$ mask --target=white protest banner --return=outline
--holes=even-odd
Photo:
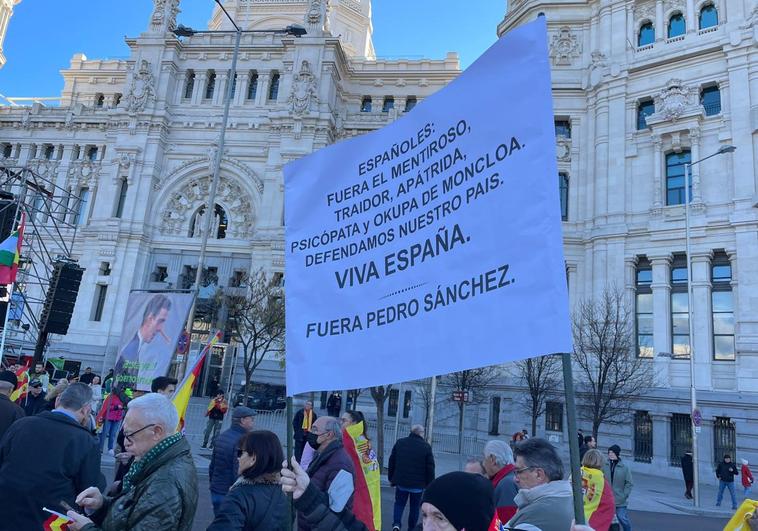
[[[288,395],[317,390],[360,388],[422,378],[572,349],[561,227],[550,75],[544,18],[509,32],[454,81],[386,128],[327,147],[284,167],[286,212],[286,362]]]

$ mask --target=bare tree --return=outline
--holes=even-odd
[[[379,466],[380,472],[383,471],[384,455],[384,405],[390,394],[392,387],[391,383],[390,385],[373,387],[370,388],[370,392],[376,406],[377,420],[377,434],[376,439],[377,443],[376,448],[377,458]]]
[[[615,288],[606,288],[598,299],[582,301],[573,317],[574,360],[579,370],[577,399],[581,416],[592,422],[592,435],[597,438],[599,428],[603,423],[620,424],[628,420],[633,401],[649,389],[655,386],[655,378],[651,360],[637,357],[633,332],[633,315],[625,301],[623,292]]]
[[[245,387],[243,404],[247,404],[252,375],[268,354],[282,358],[284,350],[285,319],[283,293],[280,287],[267,278],[264,271],[260,270],[240,283],[245,289],[245,295],[228,296],[228,326],[242,351],[245,376]]]
[[[424,425],[427,433],[430,433],[429,420],[432,407],[432,394],[431,392],[432,388],[432,376],[416,382],[416,386],[417,394],[421,399],[424,409]],[[433,378],[437,378],[439,383],[439,377],[435,376]],[[435,396],[435,402],[437,401]]]
[[[464,425],[464,410],[467,404],[477,405],[483,403],[487,400],[487,396],[484,391],[501,375],[500,368],[495,366],[477,368],[448,374],[442,378],[442,384],[452,391],[460,391],[468,395],[468,402],[460,401],[455,402],[458,408],[459,414],[458,430],[460,435],[459,444],[459,454],[462,448]],[[449,399],[452,400],[452,392]]]
[[[520,395],[520,400],[531,416],[531,435],[536,437],[537,423],[537,418],[545,412],[546,403],[549,398],[555,395],[559,388],[561,372],[561,362],[560,357],[553,355],[548,355],[519,361],[515,363],[517,370],[517,375],[523,385],[527,388],[527,393]]]

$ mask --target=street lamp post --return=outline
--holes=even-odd
[[[190,310],[187,325],[187,331],[191,339],[192,332],[206,256],[209,233],[215,210],[215,205],[228,120],[233,91],[236,80],[236,70],[242,33],[280,33],[300,37],[306,34],[306,30],[302,26],[292,25],[280,30],[242,30],[228,13],[220,0],[214,0],[234,27],[234,31],[206,30],[197,30],[181,25],[174,30],[174,34],[178,37],[190,37],[196,34],[235,34],[235,42],[228,82],[227,82],[223,114],[217,149],[215,156],[211,185],[205,209],[198,262],[193,292],[194,296],[193,304]],[[185,373],[186,360],[180,366],[180,377]]]
[[[690,201],[691,197],[690,186],[690,173],[693,166],[718,155],[734,152],[737,147],[730,145],[724,145],[717,152],[693,162],[684,164],[685,176],[685,233],[687,262],[688,300],[689,350],[690,371],[691,383],[690,387],[691,409],[691,422],[693,467],[694,501],[695,507],[700,507],[699,487],[698,452],[697,438],[699,427],[695,423],[695,417],[697,409],[697,399],[695,379],[694,338],[693,304],[692,271],[690,245]]]

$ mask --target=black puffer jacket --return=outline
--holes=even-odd
[[[240,478],[231,488],[220,507],[218,514],[206,531],[284,531],[289,529],[286,520],[286,511],[287,499],[278,482],[279,474],[270,474],[251,480]]]
[[[393,486],[422,489],[426,488],[435,478],[435,463],[431,447],[422,437],[412,432],[409,436],[398,440],[393,448],[389,459],[388,470],[388,479]]]
[[[717,468],[716,475],[718,479],[722,481],[727,483],[734,482],[734,477],[739,474],[738,470],[736,466],[733,462],[728,462],[722,461]]]
[[[365,525],[355,517],[351,511],[346,509],[339,513],[335,513],[330,510],[328,496],[317,488],[311,481],[301,497],[294,501],[294,506],[299,512],[299,518],[303,519],[311,531],[368,531]]]
[[[237,478],[238,463],[237,460],[237,450],[240,439],[247,433],[245,429],[238,424],[233,424],[229,429],[223,432],[215,439],[213,452],[208,471],[209,477],[209,487],[211,492],[218,494],[225,495]]]

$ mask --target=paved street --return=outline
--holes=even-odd
[[[659,531],[664,529],[668,531],[721,531],[727,520],[725,517],[706,517],[680,513],[666,513],[632,510],[630,512],[635,531]],[[212,520],[212,510],[208,488],[208,476],[206,471],[201,469],[199,473],[200,485],[200,493],[197,511],[193,531],[204,531]],[[392,509],[394,494],[392,489],[385,486],[382,490],[382,500],[383,530],[391,529]],[[111,463],[104,463],[103,471],[108,480],[112,479],[113,473],[113,467]]]

